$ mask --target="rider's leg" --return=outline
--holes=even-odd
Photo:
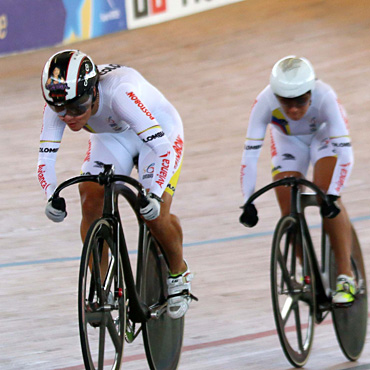
[[[184,272],[188,269],[183,259],[183,238],[182,229],[178,217],[170,213],[170,209],[172,201],[172,196],[168,193],[164,191],[162,198],[164,202],[161,205],[160,215],[157,219],[150,221],[146,221],[146,222],[152,233],[161,245],[163,248],[169,263],[171,274],[176,275]]]
[[[286,187],[280,186],[275,188],[275,192],[281,212],[281,215],[284,216],[289,215],[290,211],[290,206],[291,198],[290,200],[291,192],[290,187]],[[286,177],[291,177],[291,176],[300,178],[304,177],[302,173],[294,171],[284,171],[286,172],[281,172],[273,176],[273,180],[276,181]]]
[[[290,214],[291,192],[290,187],[279,186],[275,188],[275,192],[281,212],[281,216],[286,216]],[[291,177],[291,176],[300,178],[304,176],[300,172],[292,171],[286,171],[277,174],[273,176],[273,180],[276,181],[286,177]],[[302,264],[302,249],[301,245],[296,245],[296,250],[297,256]]]
[[[81,199],[82,218],[80,228],[80,232],[82,241],[84,242],[86,235],[91,224],[96,220],[101,217],[103,208],[104,190],[102,186],[96,183],[89,182],[79,183],[80,201]],[[101,267],[101,277],[104,278],[106,272],[108,267],[108,247],[104,248],[103,247]],[[90,268],[91,266],[92,260],[90,263]]]
[[[172,201],[172,195],[164,191],[162,197],[161,210],[160,215],[157,219],[146,222],[152,233],[164,249],[169,265],[171,276],[167,277],[168,291],[168,300],[167,313],[172,319],[177,319],[183,316],[188,310],[191,299],[191,281],[193,276],[183,258],[183,251],[182,242],[183,238],[181,226],[178,217],[170,213],[170,208]]]
[[[351,264],[350,259],[352,240],[351,224],[347,213],[340,199],[338,201],[341,211],[336,217],[332,219],[324,218],[324,227],[329,236],[331,245],[333,249],[337,265],[338,275],[343,274],[348,276],[352,276]],[[314,183],[319,186],[319,188],[325,192],[327,191],[329,187],[336,162],[336,157],[324,157],[317,161],[314,167]]]
[[[102,186],[96,183],[90,182],[79,183],[79,188],[81,204],[82,216],[81,224],[80,229],[81,237],[82,241],[84,241],[88,230],[91,224],[97,219],[101,217],[103,208],[103,204],[104,190]]]

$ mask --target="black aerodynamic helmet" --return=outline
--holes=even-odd
[[[42,74],[41,86],[44,98],[47,103],[52,106],[63,106],[73,102],[86,95],[91,95],[94,87],[98,83],[99,76],[97,68],[90,57],[78,50],[65,50],[52,55],[45,65]]]

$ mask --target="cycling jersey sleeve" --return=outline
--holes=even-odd
[[[339,195],[350,175],[354,162],[353,151],[349,134],[347,117],[344,109],[339,102],[335,93],[332,91],[325,96],[322,107],[325,121],[329,124],[330,139],[334,150],[337,156],[337,160],[329,188],[327,193],[333,195]]]
[[[271,111],[267,102],[260,95],[255,102],[251,111],[247,132],[247,136],[245,141],[241,164],[241,168],[240,177],[242,192],[245,202],[254,191],[256,183],[257,173],[257,164],[265,137],[267,126],[269,122]]]
[[[125,121],[126,121],[143,142],[151,148],[156,155],[155,166],[155,171],[149,191],[158,196],[161,197],[170,179],[174,168],[175,158],[175,153],[171,143],[158,122],[150,110],[147,102],[141,96],[139,89],[130,84],[121,84],[116,91],[112,104],[113,110]]]
[[[40,143],[38,159],[37,172],[38,179],[41,186],[45,193],[47,200],[52,195],[57,185],[57,181],[55,169],[55,164],[57,155],[65,127],[65,123],[60,120],[51,110],[50,108],[46,107],[44,111],[43,121],[43,125],[40,137]]]

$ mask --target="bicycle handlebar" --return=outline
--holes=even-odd
[[[69,186],[79,183],[86,182],[93,182],[98,183],[101,185],[108,185],[115,182],[121,181],[129,184],[133,186],[138,192],[141,197],[145,199],[146,195],[146,191],[140,182],[133,178],[129,176],[123,175],[114,175],[114,166],[110,165],[104,165],[104,171],[96,175],[83,175],[74,177],[67,180],[61,183],[55,190],[51,198],[52,200],[59,198],[59,193],[64,189]]]
[[[271,183],[265,186],[251,195],[245,204],[246,206],[250,204],[257,198],[266,192],[276,187],[281,186],[288,186],[292,187],[300,185],[306,186],[315,192],[323,201],[327,206],[331,206],[333,202],[329,199],[327,195],[316,185],[310,181],[302,178],[292,177],[287,177],[282,179],[281,179]]]

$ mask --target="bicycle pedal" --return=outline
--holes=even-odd
[[[335,308],[349,308],[353,305],[354,301],[346,303],[332,303],[332,306]]]

